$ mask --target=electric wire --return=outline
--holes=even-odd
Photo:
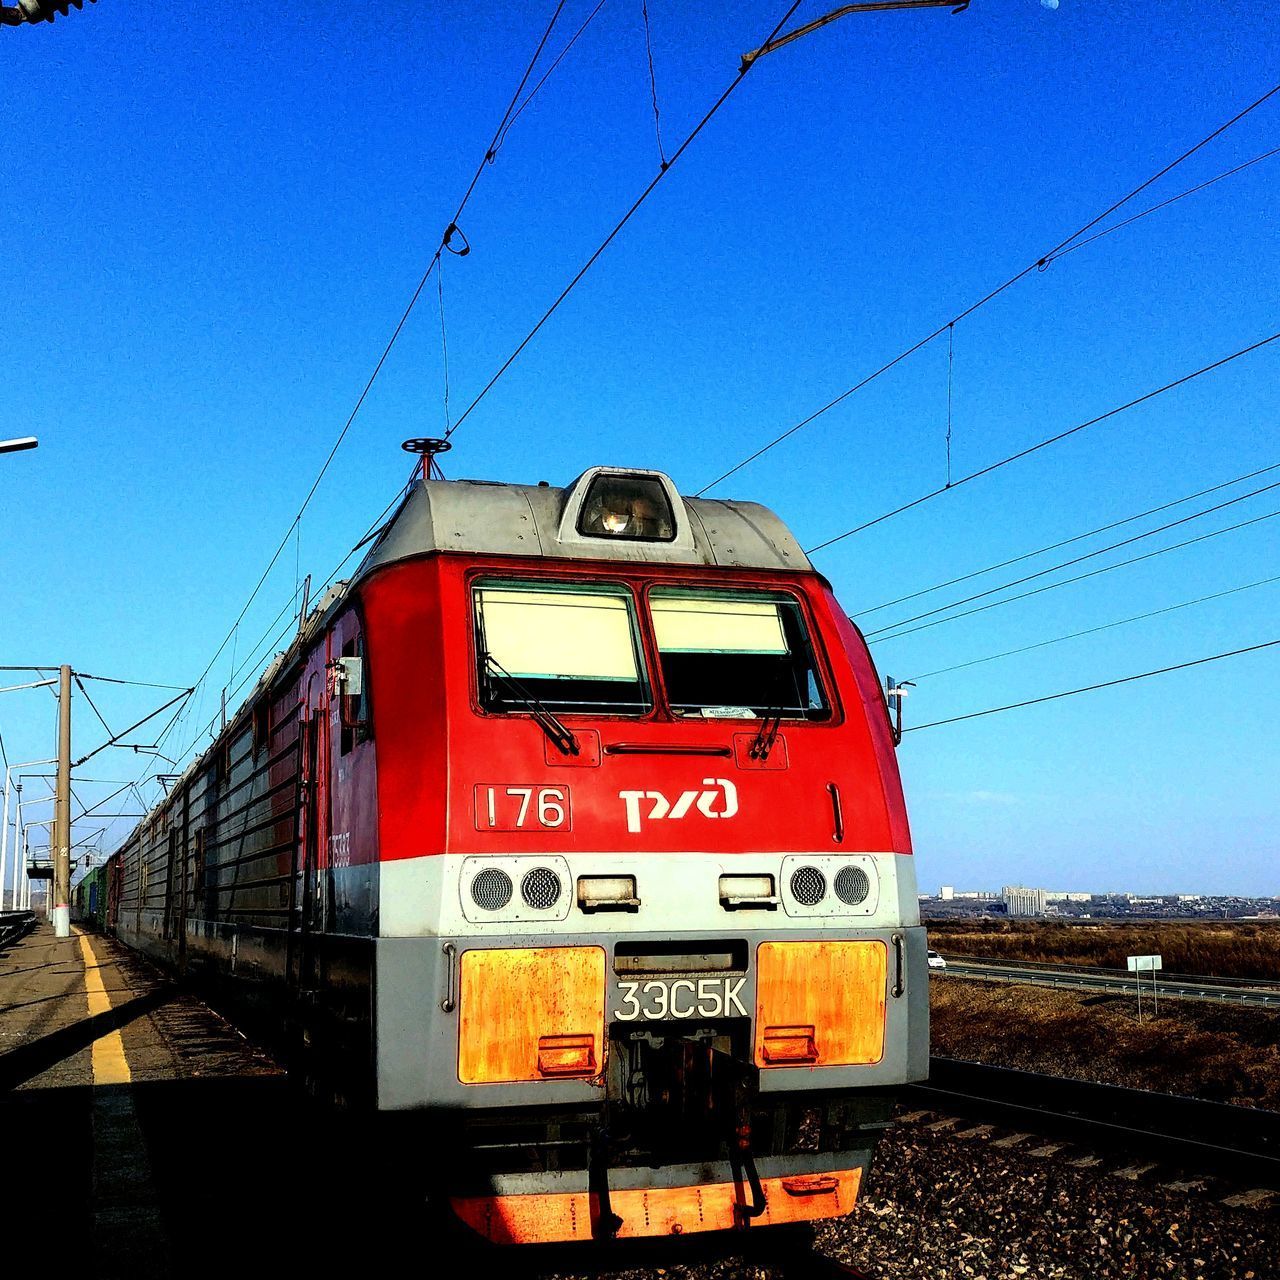
[[[1054,444],[1223,367],[1280,339],[1280,331],[1270,335],[1095,417],[1045,439],[965,475],[949,486],[941,486],[807,549],[806,554],[813,554],[928,502],[965,484],[985,476]]]
[[[1084,637],[1234,595],[1263,586],[1280,582],[1280,575],[1275,575],[1224,590],[1059,636],[912,676],[909,683],[917,684],[925,680]]]
[[[1010,711],[1130,683],[1268,649],[1280,644],[1280,638],[1152,670],[1000,706],[942,719],[904,728],[903,733],[915,732]]]
[[[115,684],[182,692],[188,687],[145,681],[95,675],[84,672],[75,673],[82,679]]]
[[[889,601],[859,610],[851,616],[856,620],[893,606],[1013,565],[1062,548],[1173,508],[1188,502],[1279,469],[1280,462],[1244,474],[1129,516],[988,566],[906,594]]]
[[[1026,592],[988,603],[942,618],[936,618],[877,637],[879,643],[883,643],[1023,600],[1053,590],[1168,554],[1276,518],[1280,514],[1278,510],[1178,543],[1056,582],[1045,584]]]
[[[1280,84],[1277,84],[1099,214],[991,291],[809,415],[772,439],[698,490],[693,496],[699,497],[755,461],[926,346],[955,324],[969,317],[1033,272],[1044,268],[1054,257],[1063,256],[1068,247],[1134,198],[1280,92]]]
[[[256,676],[261,657],[256,656],[266,641],[268,651],[283,640],[296,625],[300,634],[306,620],[301,618],[296,624],[292,619],[278,632],[273,630],[293,602],[291,600],[276,616],[253,647],[241,666],[232,675],[232,680],[244,670],[251,667],[251,673],[229,690],[228,701],[233,701],[236,695]],[[315,600],[322,600],[326,591],[337,579],[342,570],[354,554],[381,530],[388,515],[404,498],[410,485],[396,494],[359,539],[352,546],[316,590]],[[177,760],[181,761],[217,723],[221,716],[221,708],[211,720],[200,729],[178,755]],[[163,745],[165,735],[161,735],[157,745]],[[144,776],[139,783],[152,780]],[[234,719],[234,712],[228,719]]]
[[[631,219],[740,84],[753,64],[747,64],[740,68],[734,78],[671,156],[667,163],[645,187],[614,227],[480,391],[454,423],[450,435],[464,423],[508,370]],[[772,31],[770,40],[799,8],[801,0],[794,0]]]
[[[662,139],[660,123],[660,113],[657,92],[647,0],[642,0],[641,4],[647,56],[652,108],[657,145],[659,153],[661,169],[665,170],[668,166]]]
[[[507,134],[563,60],[603,7],[607,0],[599,0],[596,5],[563,48],[537,83],[530,91],[509,119],[496,138],[486,158],[490,164],[505,142]]]
[[[1143,210],[1074,244],[1047,258],[1039,269],[1045,270],[1056,260],[1141,220],[1190,196],[1198,193],[1261,162],[1280,154],[1280,146],[1253,157],[1211,178]]]
[[[548,24],[503,115],[502,119],[439,245],[414,290],[381,354],[288,529],[231,627],[193,687],[202,685],[220,655],[232,638],[291,538],[386,363],[431,275],[449,242],[487,164],[491,162],[497,140],[508,120],[556,24],[566,0],[559,0]]]
[[[887,632],[896,631],[912,623],[937,615],[1087,561],[1205,517],[1280,487],[1280,480],[1143,532],[1046,567],[1037,571],[909,617],[899,619],[876,629],[864,633],[867,639],[875,638]]]

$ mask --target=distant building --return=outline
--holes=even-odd
[[[1045,902],[1063,902],[1086,903],[1091,901],[1094,895],[1088,892],[1049,891],[1045,890]]]
[[[939,898],[944,901],[954,900],[955,892],[954,886],[946,885],[941,885],[939,892]]]
[[[1001,896],[1009,916],[1026,917],[1040,917],[1045,915],[1047,895],[1044,889],[1015,886],[1004,886]]]

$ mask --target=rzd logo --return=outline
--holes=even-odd
[[[704,790],[685,790],[673,804],[660,791],[620,790],[619,795],[626,807],[628,832],[639,833],[643,816],[651,821],[665,819],[683,819],[694,806],[703,816],[712,819],[733,817],[738,812],[737,792],[733,781],[722,778],[704,778]],[[642,814],[642,803],[647,801],[649,805],[647,813]]]

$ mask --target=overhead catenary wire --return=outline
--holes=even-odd
[[[457,225],[487,165],[492,161],[497,143],[554,28],[566,1],[559,0],[497,128],[435,252],[412,293],[378,359],[293,519],[236,619],[193,686],[201,686],[226,646],[230,642],[295,531],[382,371],[432,273],[457,230]]]
[[[974,314],[1032,273],[1044,268],[1054,258],[1063,255],[1067,248],[1140,194],[1231,128],[1280,92],[1280,84],[1277,84],[1130,191],[1051,248],[961,311],[801,420],[777,435],[698,490],[693,496],[700,497],[827,413],[926,346],[953,326]],[[1194,190],[1203,190],[1211,181]]]
[[[963,485],[983,477],[1098,424],[1108,420],[1207,374],[1217,370],[1280,339],[1278,331],[1125,403],[965,475],[950,485],[940,486],[918,497],[806,549],[806,554],[811,555],[928,502]]]
[[[940,618],[936,618],[877,637],[878,642],[882,643],[949,623],[1042,594],[1069,585],[1140,563],[1250,527],[1260,524],[1280,516],[1280,509],[1215,531],[1078,575],[1043,585],[1028,591]]]
[[[595,6],[556,57],[543,75],[526,96],[510,117],[495,139],[486,158],[491,164],[505,142],[506,136],[517,121],[580,38],[604,6],[607,0],[599,0]]]
[[[1202,191],[1259,163],[1280,154],[1280,147],[1272,148],[1206,180],[1180,192],[1065,248],[1049,257],[1039,267],[1044,271],[1055,261],[1146,218],[1151,215]]]
[[[859,619],[893,606],[958,584],[1062,548],[1173,508],[1185,503],[1257,477],[1280,469],[1280,462],[1244,474],[1103,525],[993,564],[914,591],[874,606],[859,610],[851,616]]]
[[[1279,488],[1280,480],[1267,485],[1118,541],[1057,563],[1010,581],[989,588],[911,616],[897,620],[864,634],[870,639],[891,631],[898,631],[909,624],[923,620],[1038,579],[1192,522]]]
[[[1280,583],[1280,575],[1273,575],[1224,590],[1177,603],[1055,637],[911,676],[910,683],[916,684],[926,680],[1085,637],[1202,604],[1236,595],[1262,586]]]
[[[460,428],[522,353],[632,218],[741,83],[750,69],[750,63],[740,68],[736,75],[673,153],[667,163],[644,188],[613,228],[497,370],[454,423],[450,434]],[[776,34],[800,6],[800,0],[794,0],[773,29],[769,38]]]
[[[1038,697],[907,727],[902,732],[916,732],[1011,711],[1151,678],[1268,649],[1280,644],[1280,638],[1156,669]]]

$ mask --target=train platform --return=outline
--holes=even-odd
[[[45,923],[0,952],[0,1143],[6,1172],[0,1179],[0,1234],[8,1261],[24,1253],[35,1263],[85,1267],[93,1276],[142,1278],[227,1273],[228,1251],[239,1258],[239,1275],[307,1253],[292,1244],[311,1225],[298,1218],[313,1201],[298,1185],[304,1171],[320,1176],[302,1105],[287,1089],[281,1069],[213,1011],[108,937],[81,932],[60,940]],[[307,1183],[320,1205],[333,1189]]]

